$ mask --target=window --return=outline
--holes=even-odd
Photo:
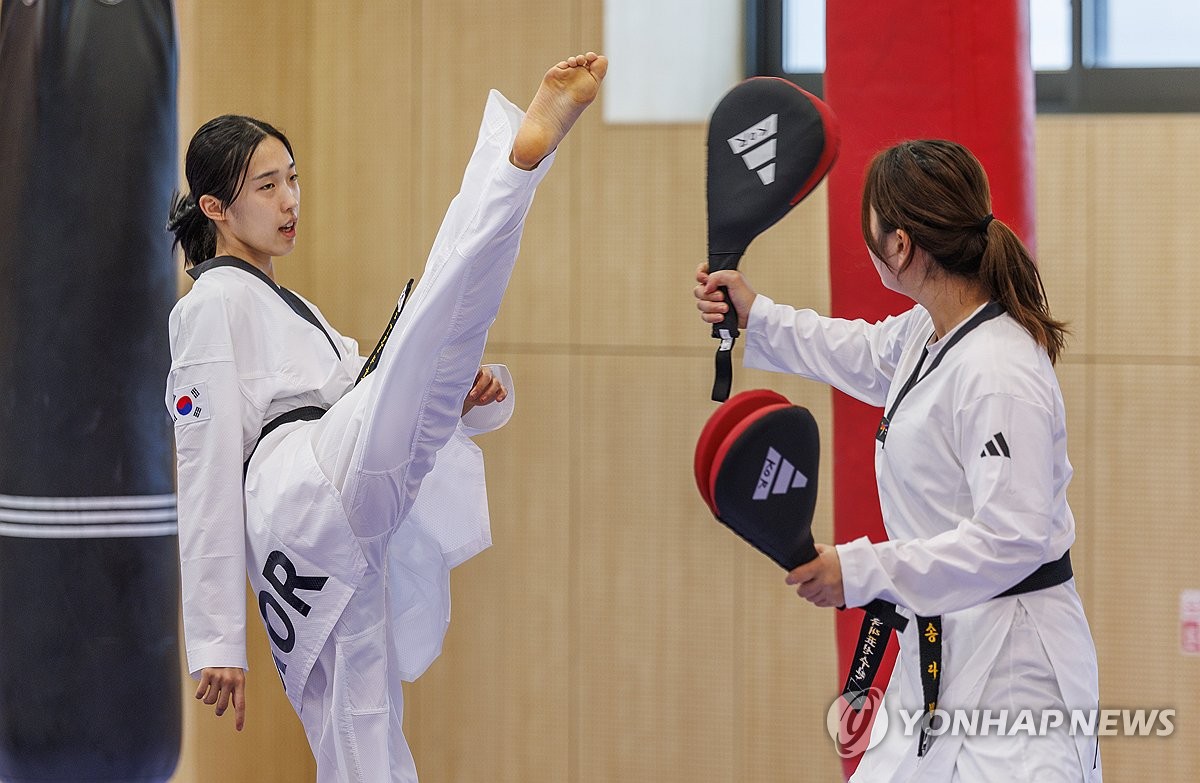
[[[1036,71],[1068,71],[1072,63],[1072,17],[1071,0],[1030,0],[1030,44],[1032,64]]]
[[[1039,112],[1200,112],[1200,3],[1195,0],[1030,0],[1030,47]],[[746,67],[751,74],[784,76],[819,95],[825,60],[825,0],[748,0]]]

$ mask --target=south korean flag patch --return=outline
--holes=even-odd
[[[175,424],[179,426],[209,419],[211,414],[211,410],[205,384],[195,384],[175,391],[171,409],[171,414]]]

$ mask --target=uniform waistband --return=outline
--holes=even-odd
[[[286,412],[274,418],[263,427],[253,449],[244,464],[244,474],[248,467],[249,463],[258,446],[266,436],[282,425],[298,421],[309,421],[321,418],[328,409],[315,406],[304,406]]]

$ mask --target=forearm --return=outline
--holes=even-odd
[[[866,403],[881,407],[891,382],[891,367],[882,363],[880,359],[888,350],[881,337],[879,325],[823,317],[810,310],[799,310],[779,304],[760,294],[755,301],[748,318],[744,362],[747,367],[795,374],[826,383]]]
[[[1016,530],[994,531],[974,520],[963,520],[957,528],[932,538],[874,543],[863,537],[837,547],[842,567],[846,605],[861,606],[877,598],[893,602],[923,616],[938,615],[971,607],[991,599],[1015,585],[1043,564],[1059,557],[1070,545],[1069,537],[1021,533]],[[1030,527],[1039,526],[1045,531],[1050,527],[1048,521],[1030,520]]]

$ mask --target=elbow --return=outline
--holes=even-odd
[[[1002,566],[1011,566],[1013,571],[1031,571],[1051,559],[1053,539],[1050,533],[1050,521],[1047,519],[1036,525],[1024,525],[1019,528],[1011,528],[1001,531],[993,530],[987,539],[990,558]],[[1031,530],[1044,531],[1033,535]]]

